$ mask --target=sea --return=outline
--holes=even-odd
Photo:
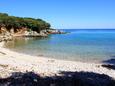
[[[14,41],[11,41],[7,42],[5,47],[6,47],[14,51],[31,55],[38,56],[38,58],[41,57],[57,59],[66,60],[75,61],[92,62],[102,62],[110,59],[115,58],[115,30],[113,29],[62,29],[60,30],[68,33],[66,34],[54,34],[50,35],[47,37],[36,37],[32,38],[22,37],[17,37],[12,40]],[[26,58],[25,56],[24,58]]]

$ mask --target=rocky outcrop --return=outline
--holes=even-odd
[[[26,28],[21,28],[19,29],[15,32],[13,28],[8,31],[4,26],[0,28],[0,41],[7,41],[12,40],[13,37],[22,37],[20,36],[25,37],[46,37],[50,34],[64,34],[66,33],[59,30],[54,29],[42,30],[38,33],[37,31],[34,31],[30,29]]]
[[[49,35],[50,34],[64,34],[66,33],[59,30],[53,29],[45,30],[41,30],[40,33],[39,33],[35,31],[30,30],[29,32],[27,29],[25,30],[22,31],[22,30],[14,34],[13,36],[17,36],[30,37],[45,37]]]
[[[0,42],[3,41],[9,41],[13,39],[11,38],[13,38],[11,34],[7,33],[5,34],[7,35],[0,35]]]
[[[35,31],[29,31],[31,32],[25,31],[24,35],[22,36],[27,37],[44,37],[48,36],[48,35],[42,32],[38,33]]]
[[[1,28],[0,33],[1,31],[0,38],[0,42],[3,41],[7,41],[12,40],[13,37],[12,37],[11,33],[6,30],[5,28]]]
[[[64,34],[67,33],[59,30],[54,29],[50,29],[46,31],[48,32],[46,33],[53,34]]]

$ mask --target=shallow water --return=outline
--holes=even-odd
[[[90,29],[84,30],[79,30],[69,29],[67,30],[63,30],[71,33],[65,34],[49,35],[48,37],[44,38],[45,37],[37,38],[21,38],[23,37],[16,38],[12,41],[7,43],[6,46],[6,47],[11,49],[12,50],[17,51],[22,53],[26,53],[32,55],[41,56],[51,58],[62,59],[66,60],[83,61],[89,61],[98,62],[102,61],[107,60],[115,56],[115,30],[108,30],[110,29],[102,30],[88,30]]]

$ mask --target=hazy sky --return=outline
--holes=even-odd
[[[57,28],[115,28],[115,0],[0,0],[0,12],[7,13],[11,15],[25,17],[41,18],[44,19],[50,23],[51,23],[52,27]]]

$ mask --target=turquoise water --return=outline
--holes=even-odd
[[[108,30],[110,29],[102,30],[92,30],[86,29],[88,30],[81,30],[70,29],[66,30],[63,30],[71,33],[65,34],[49,35],[48,37],[44,38],[45,37],[39,38],[16,38],[12,41],[7,44],[6,46],[11,49],[15,51],[21,52],[22,53],[26,53],[32,55],[41,56],[51,58],[62,59],[66,60],[83,61],[88,61],[99,62],[105,60],[110,59],[110,58],[115,56],[115,30]]]

